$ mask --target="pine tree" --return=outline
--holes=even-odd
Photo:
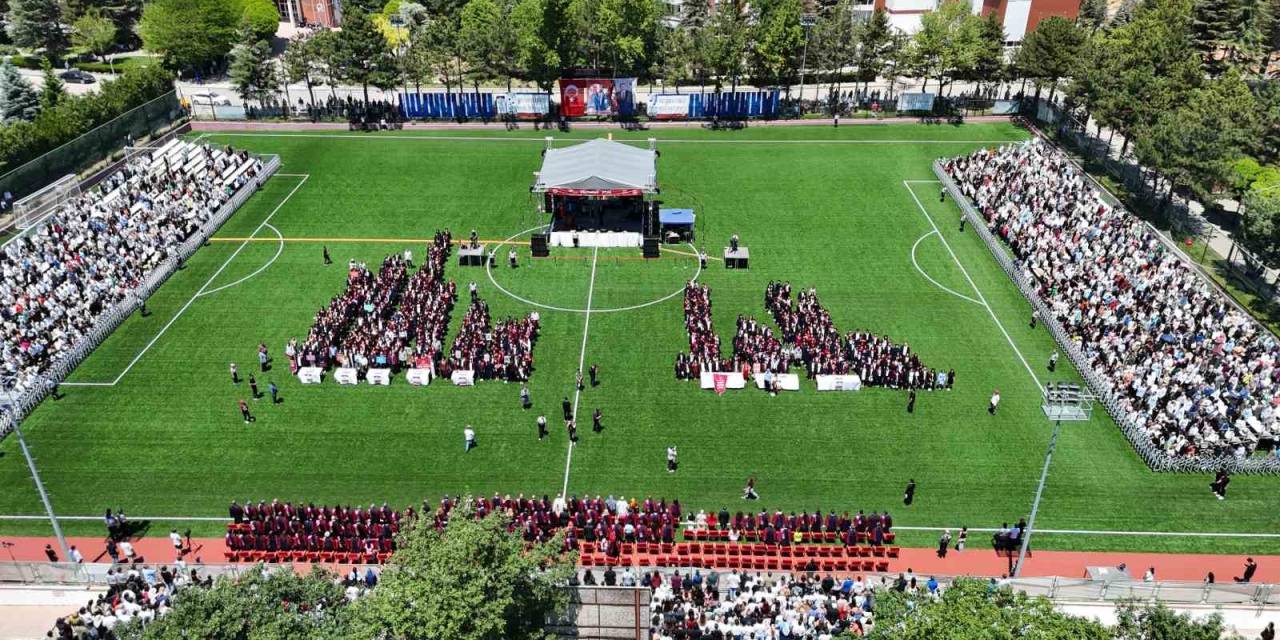
[[[1120,5],[1111,19],[1111,27],[1117,27],[1122,26],[1132,21],[1140,5],[1140,0],[1122,0]]]
[[[34,49],[44,49],[47,56],[56,56],[66,49],[67,40],[61,26],[62,18],[61,6],[57,0],[10,0],[10,9],[8,15],[7,33],[16,46]]]
[[[233,86],[245,102],[255,100],[265,107],[266,101],[275,95],[278,85],[278,77],[274,70],[274,64],[271,60],[271,47],[265,40],[258,39],[256,34],[250,29],[244,28],[241,34],[242,42],[232,50],[229,74]]]
[[[1192,26],[1196,47],[1200,54],[1207,72],[1212,76],[1220,76],[1225,70],[1231,57],[1229,50],[1239,34],[1243,9],[1241,0],[1197,0],[1194,5]]]
[[[1107,4],[1106,0],[1082,0],[1080,7],[1078,20],[1081,25],[1093,31],[1095,31],[1106,23],[1107,15]]]
[[[51,64],[47,59],[42,62],[43,81],[39,99],[41,109],[46,110],[51,109],[59,103],[65,94],[65,89],[63,81],[58,77]]]
[[[22,77],[17,68],[8,62],[0,64],[0,121],[8,121],[17,119],[28,120],[34,119],[39,111],[39,97],[36,91],[26,79]]]

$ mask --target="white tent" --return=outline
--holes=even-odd
[[[545,153],[541,171],[537,175],[533,191],[571,195],[638,195],[657,192],[656,171],[657,151],[603,139],[594,139],[574,146],[549,149]]]

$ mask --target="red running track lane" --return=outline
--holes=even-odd
[[[1028,577],[1043,576],[1084,577],[1088,566],[1115,566],[1124,562],[1133,578],[1140,578],[1148,567],[1154,567],[1159,580],[1202,581],[1210,570],[1218,582],[1227,582],[1242,573],[1245,556],[1239,555],[1051,551],[1040,550],[1028,558],[1022,575]],[[988,548],[970,548],[963,552],[950,551],[945,559],[938,558],[933,548],[902,548],[899,559],[890,560],[890,573],[902,572],[910,568],[916,575],[965,575],[998,577],[1008,572],[1009,560],[996,554]],[[0,561],[9,561],[8,550],[20,561],[47,562],[44,547],[49,544],[58,549],[55,539],[43,537],[8,537],[0,539],[16,543],[14,548],[0,552]],[[168,537],[146,537],[131,540],[141,563],[170,564],[178,557]],[[191,541],[195,550],[184,558],[190,565],[198,561],[207,564],[224,563],[225,542],[220,538],[195,538]],[[79,549],[87,562],[111,562],[105,551],[104,539],[99,537],[71,537],[66,540]],[[1253,582],[1280,582],[1280,556],[1253,556],[1259,567]]]

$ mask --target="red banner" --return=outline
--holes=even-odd
[[[614,85],[613,80],[592,78],[582,79],[562,79],[560,81],[561,99],[560,109],[562,117],[607,116],[615,114],[615,104],[612,93]]]
[[[717,395],[723,395],[727,388],[727,384],[728,376],[723,373],[715,373],[713,376],[713,380],[714,390]]]

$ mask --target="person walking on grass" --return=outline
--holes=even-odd
[[[522,384],[520,391],[520,397],[522,408],[528,410],[531,406],[531,396],[527,384]]]
[[[578,370],[576,374],[576,387],[578,391],[582,391],[585,389],[584,384],[584,380],[582,371]]]
[[[238,406],[245,424],[249,424],[255,420],[250,411],[248,404],[242,399],[238,399]]]
[[[566,420],[566,429],[569,439],[571,443],[576,443],[578,440],[576,426],[576,422],[572,419]]]
[[[994,389],[989,401],[988,414],[995,416],[1001,399],[1000,393],[998,389]]]
[[[1230,482],[1230,475],[1224,470],[1219,470],[1216,474],[1214,481],[1210,484],[1211,490],[1218,500],[1225,500],[1227,487]]]
[[[916,389],[913,387],[909,389],[908,401],[906,409],[907,413],[910,414],[914,413],[914,409],[917,397]]]
[[[464,453],[467,452],[476,447],[476,436],[475,432],[469,424],[464,427]]]
[[[903,501],[905,506],[909,506],[913,503],[916,486],[914,479],[910,479],[904,491],[904,496]]]
[[[566,421],[570,421],[573,417],[573,410],[572,405],[566,395],[562,401],[562,407],[564,419]]]
[[[599,385],[598,370],[598,365],[593,363],[589,369],[589,377],[591,386],[595,387]]]
[[[668,473],[675,473],[678,466],[678,452],[676,446],[671,446],[667,448],[666,456],[667,462],[667,469]]]
[[[279,403],[278,391],[278,387],[272,380],[268,386],[268,391],[271,397],[272,405]]]
[[[251,396],[255,401],[261,397],[254,374],[250,373],[248,380],[251,391]]]
[[[1059,352],[1056,350],[1054,350],[1049,358],[1048,367],[1048,372],[1054,372],[1059,358]]]
[[[233,361],[229,366],[231,380],[234,384],[238,384],[239,382],[237,365]]]
[[[541,441],[548,435],[547,426],[547,420],[545,415],[539,415],[537,419],[538,440]]]
[[[323,257],[323,264],[326,265],[332,264],[332,260],[330,254],[328,250],[327,245],[322,245]]]
[[[593,432],[599,433],[603,430],[602,421],[602,410],[598,407],[594,409],[592,416],[593,422]]]

